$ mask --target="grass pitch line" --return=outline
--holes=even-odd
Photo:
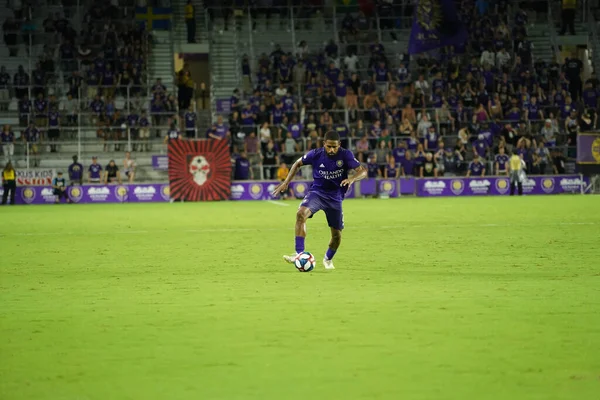
[[[267,202],[275,205],[288,207],[289,205],[289,204],[281,202],[270,200],[267,201]]]

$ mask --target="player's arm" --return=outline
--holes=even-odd
[[[276,196],[283,192],[287,190],[289,184],[293,179],[293,178],[297,173],[300,168],[304,165],[302,159],[304,158],[299,158],[292,166],[289,171],[287,176],[283,182],[276,187],[272,194],[274,196]]]
[[[363,165],[359,165],[358,167],[353,170],[354,171],[354,175],[350,178],[346,179],[342,181],[341,186],[349,186],[355,182],[363,179],[367,177],[367,170]]]

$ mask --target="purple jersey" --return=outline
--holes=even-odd
[[[184,117],[186,130],[193,130],[196,126],[196,114],[193,112],[188,112],[190,111],[186,112]]]
[[[404,159],[401,164],[405,175],[412,175],[414,174],[414,170],[415,162],[413,159],[407,160],[408,159]]]
[[[340,148],[336,155],[330,157],[323,147],[309,151],[302,158],[303,165],[311,165],[313,169],[313,183],[310,191],[316,193],[322,198],[336,202],[342,201],[347,188],[341,186],[342,181],[348,177],[348,171],[359,167],[360,163],[349,150]]]
[[[593,89],[585,89],[582,95],[585,106],[589,108],[596,108],[598,104],[598,96],[597,92]]]
[[[136,114],[131,114],[129,115],[128,115],[127,119],[129,127],[135,127],[137,124],[139,120],[139,116]]]
[[[295,139],[297,139],[301,137],[302,129],[302,124],[297,123],[293,123],[288,126],[288,131],[292,133],[292,137]]]
[[[51,111],[48,116],[48,123],[49,127],[58,127],[59,125],[59,117],[60,117],[59,113],[55,111]]]
[[[337,82],[337,83],[335,91],[337,97],[345,97],[347,93],[347,83],[342,80],[341,80]]]
[[[405,159],[406,151],[405,149],[400,147],[397,147],[392,150],[392,154],[396,163],[400,163]]]
[[[221,138],[225,138],[228,130],[227,126],[224,124],[218,124],[216,125],[215,134]]]
[[[275,107],[272,112],[273,121],[273,125],[278,125],[282,123],[283,122],[284,112],[283,108],[279,108]]]
[[[83,168],[82,164],[78,163],[74,163],[69,166],[68,171],[68,175],[69,173],[70,180],[75,181],[82,179],[83,169]]]
[[[473,147],[474,147],[477,154],[481,157],[485,157],[486,155],[487,147],[488,149],[487,143],[485,139],[478,139],[473,143]]]
[[[248,180],[250,176],[250,163],[247,158],[238,157],[235,162],[234,177],[235,180]]]
[[[480,162],[471,162],[469,166],[469,169],[471,173],[471,175],[476,176],[481,176],[483,171],[484,165]]]
[[[342,139],[347,137],[348,135],[348,127],[344,124],[336,124],[334,127],[334,129],[339,135]]]
[[[101,175],[102,167],[100,164],[90,164],[88,171],[89,169],[90,179],[93,180],[99,180]]]
[[[507,165],[509,158],[510,157],[506,154],[497,154],[495,158],[496,163],[498,163],[498,170],[501,171],[506,171],[507,169]]]

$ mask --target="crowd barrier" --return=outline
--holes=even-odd
[[[394,179],[365,179],[350,187],[344,198],[350,199],[365,196],[383,196],[392,198],[408,195],[422,197],[489,195],[508,195],[510,190],[509,180],[505,177],[486,177],[468,178],[462,177],[417,179],[413,177]],[[71,186],[66,189],[72,203],[123,203],[166,202],[170,201],[170,184],[124,184],[122,185],[93,185]],[[529,195],[537,195],[571,193],[583,193],[589,184],[589,179],[580,175],[548,175],[528,177],[523,186],[523,193]],[[275,181],[233,181],[231,187],[230,200],[277,200],[271,194],[279,182]],[[51,186],[17,186],[15,204],[54,204],[56,197]],[[289,196],[301,199],[309,192],[311,181],[293,181],[290,185]],[[0,188],[0,197],[4,189]]]

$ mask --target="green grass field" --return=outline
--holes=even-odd
[[[0,400],[69,399],[436,399],[541,399],[599,400],[600,394],[600,198],[592,196],[531,196],[517,197],[437,199],[351,200],[344,203],[346,228],[334,271],[325,271],[320,264],[312,273],[300,273],[282,261],[281,255],[293,251],[296,200],[283,206],[262,202],[34,206],[0,207]],[[307,250],[322,258],[330,235],[323,215],[318,214],[308,224]]]

